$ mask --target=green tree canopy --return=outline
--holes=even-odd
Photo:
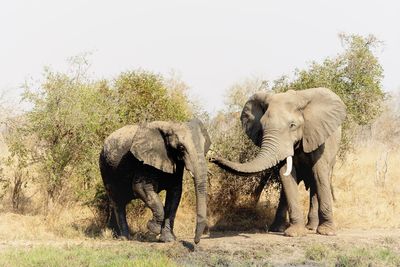
[[[141,70],[122,73],[113,81],[90,79],[87,74],[88,65],[86,58],[74,58],[71,62],[71,71],[64,73],[45,69],[43,82],[36,88],[27,84],[23,98],[33,106],[24,116],[24,124],[12,131],[13,141],[10,147],[12,157],[16,157],[20,163],[25,162],[24,166],[35,164],[37,172],[37,176],[41,181],[48,202],[62,202],[64,197],[68,197],[66,191],[73,192],[73,199],[90,199],[93,195],[95,189],[100,182],[100,177],[98,169],[98,156],[105,138],[110,133],[123,125],[152,120],[166,120],[181,121],[188,120],[192,115],[192,110],[185,91],[187,87],[183,86],[170,88],[164,78],[160,75]],[[35,140],[35,146],[27,146],[26,139]]]
[[[309,68],[303,70],[297,69],[293,80],[289,80],[287,76],[283,76],[274,82],[273,90],[278,91],[285,91],[289,89],[299,90],[316,87],[327,87],[339,95],[346,105],[348,116],[348,122],[364,125],[369,123],[380,114],[384,95],[382,86],[383,70],[376,55],[374,54],[374,50],[382,44],[377,38],[372,35],[367,36],[339,34],[339,37],[344,48],[343,52],[332,58],[326,58],[322,63],[312,62]]]

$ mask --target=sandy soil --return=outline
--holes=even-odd
[[[204,236],[199,245],[194,245],[192,237],[188,236],[179,237],[179,241],[166,244],[155,242],[155,239],[146,241],[130,241],[83,239],[24,240],[0,240],[0,250],[31,248],[37,246],[48,246],[63,247],[78,246],[97,247],[120,246],[123,241],[127,245],[131,245],[133,249],[138,246],[162,251],[180,265],[190,266],[194,265],[223,266],[261,265],[284,266],[288,265],[303,266],[316,266],[325,265],[325,259],[311,260],[306,256],[313,248],[322,246],[328,250],[345,252],[357,248],[364,249],[388,248],[400,257],[400,229],[392,230],[387,229],[360,230],[351,229],[339,231],[337,235],[332,237],[323,236],[311,233],[304,237],[290,238],[277,233],[251,233],[229,232],[212,232],[208,236]]]

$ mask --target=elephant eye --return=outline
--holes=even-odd
[[[292,130],[293,129],[296,127],[296,124],[293,122],[291,122],[289,126]]]

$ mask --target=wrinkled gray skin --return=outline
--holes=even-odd
[[[292,236],[300,236],[306,233],[302,211],[300,207],[297,184],[302,179],[310,190],[310,212],[308,218],[307,228],[312,229],[317,228],[317,233],[325,235],[335,235],[335,229],[333,221],[332,210],[331,176],[339,146],[341,134],[341,125],[346,115],[345,105],[337,95],[327,88],[313,88],[308,90],[296,91],[290,90],[284,93],[271,94],[264,92],[256,93],[248,100],[243,109],[241,116],[242,124],[247,134],[255,144],[261,148],[259,154],[251,161],[244,163],[233,162],[217,157],[211,161],[223,168],[238,174],[247,174],[256,173],[275,166],[280,166],[280,177],[283,189],[281,193],[280,202],[273,227],[277,229],[283,229],[287,210],[289,214],[289,226],[285,231],[285,235]],[[293,160],[293,167],[288,176],[284,175],[287,167],[284,160],[291,156]]]
[[[129,230],[126,219],[125,207],[132,199],[141,198],[153,213],[153,217],[147,224],[148,229],[155,234],[161,234],[160,241],[168,242],[176,239],[173,230],[175,216],[181,198],[183,169],[185,168],[193,175],[194,179],[196,198],[197,220],[195,236],[195,243],[199,242],[207,222],[206,213],[206,193],[207,167],[205,156],[211,143],[208,134],[200,120],[194,119],[186,123],[179,123],[158,121],[136,125],[128,125],[114,132],[106,138],[99,162],[103,181],[114,211],[110,220],[110,224],[115,234],[130,239]],[[164,207],[158,194],[161,190],[166,190],[166,199]]]

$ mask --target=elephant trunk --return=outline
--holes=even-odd
[[[203,234],[204,230],[207,225],[207,165],[204,156],[200,152],[196,159],[198,160],[192,162],[192,170],[189,170],[194,179],[195,190],[196,200],[196,208],[197,218],[195,234],[194,241],[196,244],[200,242],[201,235]]]
[[[288,157],[288,163],[292,162],[291,161],[291,157],[293,154],[293,145],[285,145],[280,141],[281,137],[279,138],[279,130],[266,130],[263,135],[261,147],[260,151],[256,157],[252,160],[244,163],[239,163],[220,158],[216,158],[211,161],[223,168],[237,174],[243,175],[247,175],[257,173],[263,171],[272,167],[282,160]]]

